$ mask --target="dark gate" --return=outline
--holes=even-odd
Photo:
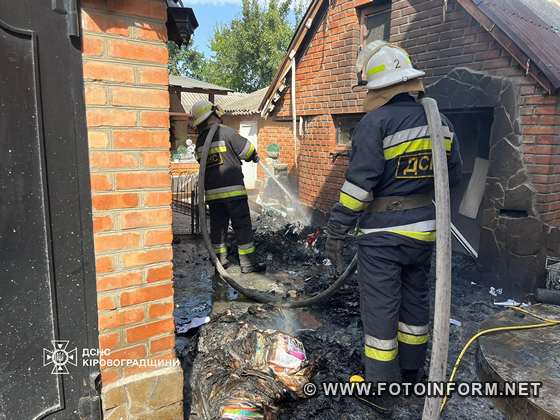
[[[99,418],[99,402],[94,384],[98,368],[83,365],[82,349],[97,348],[97,323],[88,160],[78,19],[75,0],[20,0],[0,2],[0,164],[0,419],[69,418]]]
[[[174,234],[183,235],[200,235],[200,221],[198,209],[198,173],[185,172],[183,173],[174,174],[172,178],[172,208],[174,212]]]

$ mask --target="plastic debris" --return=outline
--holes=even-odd
[[[178,334],[185,333],[190,330],[194,328],[197,328],[209,322],[210,322],[210,318],[208,316],[204,317],[197,317],[193,318],[188,322],[179,326],[178,324],[176,330]]]
[[[495,297],[502,294],[503,293],[503,289],[501,288],[497,289],[493,287],[490,287],[489,294]]]
[[[453,325],[460,327],[462,326],[462,325],[461,321],[451,318],[450,319],[450,324]]]
[[[510,298],[505,301],[498,302],[494,301],[494,305],[501,306],[514,306],[527,307],[530,305],[526,303],[521,303],[516,301],[516,300]]]
[[[314,249],[316,245],[321,232],[320,228],[317,228],[315,232],[307,236],[305,246],[310,249]]]

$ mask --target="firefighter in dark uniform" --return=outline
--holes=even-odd
[[[334,205],[327,228],[327,255],[340,268],[345,236],[356,228],[358,251],[358,271],[361,313],[364,332],[365,377],[368,382],[402,381],[418,381],[423,373],[429,330],[429,287],[427,275],[429,271],[433,245],[435,241],[435,209],[432,203],[434,187],[430,134],[424,109],[409,92],[424,92],[420,78],[424,73],[414,68],[406,51],[381,41],[376,41],[367,47],[368,58],[366,68],[368,93],[363,107],[367,113],[359,123],[352,136],[352,149],[346,180],[341,189],[339,202]],[[462,168],[458,139],[449,121],[442,115],[444,142],[448,157],[449,180],[452,186],[460,181]],[[383,409],[390,410],[391,398],[379,399]]]
[[[192,108],[192,125],[197,128],[199,134],[196,145],[196,155],[199,162],[207,134],[213,124],[218,124],[218,128],[212,140],[208,154],[205,178],[206,193],[205,198],[209,206],[210,218],[210,236],[215,253],[224,267],[228,267],[226,238],[230,220],[237,239],[241,273],[265,271],[266,267],[264,263],[257,261],[253,239],[253,234],[247,195],[243,179],[243,175],[241,167],[242,161],[248,161],[258,162],[259,158],[254,145],[231,128],[221,124],[222,110],[206,99],[195,103]]]

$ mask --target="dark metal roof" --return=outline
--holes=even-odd
[[[473,0],[473,2],[483,14],[487,16],[502,31],[529,57],[533,65],[537,66],[550,82],[556,91],[560,88],[560,4],[555,0]]]

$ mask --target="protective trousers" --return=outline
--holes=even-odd
[[[424,366],[428,338],[429,310],[429,294],[428,273],[430,269],[433,242],[425,242],[390,233],[378,233],[360,237],[358,251],[358,275],[359,281],[361,314],[364,333],[366,379],[371,382],[400,381],[401,370],[417,370]]]
[[[213,202],[209,203],[210,221],[210,235],[212,244],[215,252],[219,258],[227,256],[227,250],[226,241],[230,219],[236,236],[240,258],[254,253],[255,249],[253,241],[253,237],[252,226],[249,207],[247,198],[233,199],[235,200]]]

